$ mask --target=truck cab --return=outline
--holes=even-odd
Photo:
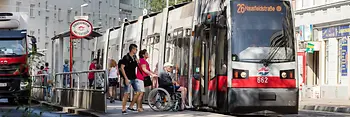
[[[28,66],[27,62],[28,58],[27,35],[27,15],[22,13],[0,13],[0,98],[7,98],[9,103],[14,103],[16,99],[17,101],[23,103],[28,101],[30,95],[29,80]]]

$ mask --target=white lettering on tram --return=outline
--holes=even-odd
[[[268,77],[262,76],[263,77],[258,77],[257,79],[257,83],[264,83],[264,84],[268,83]]]

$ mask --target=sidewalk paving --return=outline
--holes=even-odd
[[[214,113],[207,112],[191,111],[188,110],[176,112],[169,111],[165,112],[156,112],[151,109],[148,105],[144,104],[143,103],[144,112],[132,112],[128,111],[128,115],[122,115],[121,111],[122,107],[121,101],[117,101],[113,103],[109,103],[109,100],[106,100],[107,106],[107,113],[94,112],[94,111],[83,109],[78,109],[74,107],[64,107],[56,105],[51,104],[44,101],[39,101],[39,103],[40,103],[47,106],[53,107],[59,110],[60,111],[77,114],[85,116],[96,117],[200,117],[233,117],[231,116]],[[130,102],[128,102],[127,106],[129,106]],[[136,105],[134,105],[135,109]]]
[[[107,113],[104,114],[100,113],[90,112],[90,113],[100,117],[136,117],[194,117],[198,116],[205,117],[230,117],[227,115],[225,115],[207,112],[189,111],[188,110],[184,111],[174,112],[170,111],[164,112],[156,112],[151,109],[148,105],[144,104],[143,103],[144,112],[132,112],[128,111],[128,115],[123,115],[121,114],[122,110],[122,105],[120,101],[115,101],[117,102],[110,104],[112,103],[107,102]],[[129,106],[130,102],[126,105]],[[134,109],[136,106],[135,104]]]
[[[143,103],[144,112],[139,113],[137,112],[129,112],[128,110],[128,115],[122,115],[121,110],[122,106],[120,101],[116,101],[115,103],[109,103],[109,100],[106,100],[107,106],[107,113],[103,113],[95,112],[89,110],[83,109],[79,109],[72,107],[65,107],[54,105],[51,104],[43,101],[39,102],[45,105],[57,108],[59,110],[66,112],[78,114],[87,116],[98,117],[181,117],[185,116],[194,117],[199,116],[204,117],[208,116],[223,117],[229,117],[226,115],[219,114],[207,112],[193,111],[187,111],[189,110],[178,112],[170,112],[172,111],[164,112],[156,112],[151,109],[148,105],[144,104]],[[331,112],[346,113],[350,113],[350,100],[330,99],[301,99],[299,105],[299,109],[302,110],[320,111]],[[128,101],[127,107],[130,103]]]
[[[346,113],[350,113],[350,100],[332,99],[301,99],[299,105],[299,109],[305,110],[322,111],[333,112]]]

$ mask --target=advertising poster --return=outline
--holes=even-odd
[[[324,39],[337,37],[341,37],[350,36],[350,27],[349,25],[345,25],[343,26],[332,27],[326,28],[322,28],[322,38]]]
[[[341,69],[340,67],[341,71],[341,76],[347,76],[348,68],[348,51],[347,53],[348,49],[347,51],[348,46],[346,38],[342,40],[342,43],[340,47],[341,56],[340,60],[341,64],[340,62]]]
[[[309,41],[312,40],[313,34],[312,36],[313,31],[312,33],[313,29],[313,26],[311,25],[305,25],[304,30],[304,39],[305,41]]]
[[[303,41],[304,40],[303,36],[304,38],[304,33],[303,35],[304,31],[304,26],[302,24],[299,28],[299,37],[300,41]]]
[[[298,73],[299,84],[300,86],[304,84],[305,84],[306,78],[306,56],[304,52],[298,52],[298,71],[299,75]]]

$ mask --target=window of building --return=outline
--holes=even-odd
[[[49,43],[47,41],[45,44],[45,49],[47,49],[49,45]]]
[[[323,12],[324,15],[328,14],[327,13],[327,9],[324,9]]]
[[[38,35],[40,35],[40,29],[36,30],[38,31]]]
[[[45,36],[49,35],[48,34],[47,31],[48,33],[48,28],[46,26],[45,28]]]
[[[30,6],[30,17],[34,17],[34,6],[36,5],[32,4]]]
[[[113,18],[113,26],[116,26],[116,18]]]
[[[337,58],[338,58],[337,61],[337,71],[338,69],[337,76],[337,83],[340,84],[341,84],[341,69],[342,55],[341,56],[342,52],[342,46],[343,40],[340,38],[338,38],[337,41],[337,49],[338,47]]]
[[[41,11],[39,9],[38,14],[39,17],[41,15]]]
[[[16,12],[20,12],[21,2],[16,2]]]
[[[102,2],[100,0],[99,5],[99,18],[102,19],[101,12],[101,6]]]
[[[48,1],[46,1],[45,4],[45,9],[48,10]]]
[[[58,21],[61,21],[61,8],[59,8],[58,11]]]
[[[45,25],[47,28],[49,21],[49,17],[45,17]]]
[[[30,31],[30,35],[33,36],[35,32],[36,31]]]
[[[326,73],[325,71],[324,74],[325,72],[324,77],[324,84],[328,84],[328,73],[329,69],[328,71],[329,61],[329,40],[325,40],[325,61],[324,61]]]
[[[49,35],[48,34],[48,27],[49,21],[49,17],[46,17],[45,20],[45,36]]]
[[[314,41],[318,41],[319,40],[318,35],[318,30],[313,30],[312,35],[312,40]],[[314,14],[314,13],[313,12],[313,14]]]
[[[39,1],[38,5],[39,9],[41,7],[41,3]]]
[[[57,17],[57,13],[54,13],[54,17],[56,20]]]
[[[99,13],[99,18],[101,21],[102,18],[101,11],[99,11],[98,15]]]
[[[75,16],[78,16],[78,11],[75,11]]]
[[[316,4],[316,0],[313,0],[313,4],[315,7]]]

